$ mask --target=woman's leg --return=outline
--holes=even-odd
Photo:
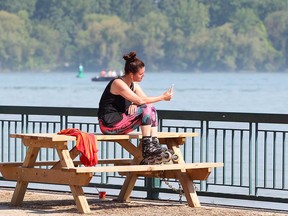
[[[150,110],[151,116],[151,130],[150,134],[152,139],[152,144],[156,147],[154,148],[161,149],[162,151],[166,151],[167,149],[168,148],[163,148],[159,142],[158,137],[158,119],[157,112],[155,108],[156,107],[151,106],[151,112]]]
[[[145,109],[143,109],[142,125],[141,128],[143,138],[142,140],[142,144],[143,158],[147,157],[151,155],[160,154],[162,151],[162,149],[157,138],[158,128],[158,122],[156,108],[151,105],[146,105]],[[157,142],[155,145],[155,140],[157,140]]]
[[[100,119],[99,124],[101,130],[103,134],[126,134],[134,130],[140,126],[142,134],[142,148],[144,157],[161,153],[161,147],[158,141],[158,145],[153,144],[151,141],[151,136],[153,139],[157,138],[157,130],[158,132],[157,126],[158,126],[156,109],[150,105],[142,105],[137,108],[136,114],[130,115],[123,114],[123,119],[111,127],[105,127]]]
[[[124,113],[122,114],[123,118],[122,120],[111,127],[106,127],[100,119],[99,120],[99,125],[101,130],[103,134],[126,134],[140,127],[142,132],[143,137],[144,136],[157,136],[157,116],[155,108],[150,105],[141,105],[133,115],[128,115]]]

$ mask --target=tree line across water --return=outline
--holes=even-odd
[[[0,71],[51,70],[65,69],[69,70],[77,68],[80,63],[88,70],[99,71],[105,68],[122,69],[124,63],[121,55],[134,49],[150,70],[187,71],[285,71],[288,65],[288,0],[0,0]]]

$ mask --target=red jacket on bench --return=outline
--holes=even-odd
[[[98,162],[98,160],[97,151],[98,153],[96,136],[94,136],[94,134],[87,133],[75,128],[70,128],[62,130],[57,134],[69,135],[72,136],[76,136],[76,149],[81,152],[80,160],[83,165],[87,167],[88,166],[95,166]]]

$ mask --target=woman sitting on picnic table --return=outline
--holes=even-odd
[[[101,97],[99,104],[99,110],[98,115],[100,128],[103,134],[126,134],[140,127],[142,134],[142,153],[144,158],[154,155],[160,154],[163,150],[157,138],[158,127],[157,113],[155,108],[152,103],[163,101],[171,101],[173,94],[173,89],[169,89],[161,95],[153,97],[147,96],[141,88],[138,82],[141,82],[145,73],[145,64],[140,59],[136,57],[136,52],[133,51],[128,54],[125,54],[123,57],[126,62],[124,69],[124,75],[111,80],[106,87]]]

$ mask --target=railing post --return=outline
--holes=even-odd
[[[209,136],[209,121],[206,121],[205,128],[204,127],[203,130],[205,129],[206,133],[205,135],[206,151],[206,161],[208,161],[209,163],[210,159],[209,153],[210,151]],[[206,193],[207,189],[207,181],[205,181],[205,187],[204,189],[206,190],[204,190]],[[215,168],[214,171],[215,173]]]
[[[204,121],[201,121],[200,132],[200,162],[204,162],[205,161],[204,154],[204,148],[207,146],[204,146],[204,143],[205,143],[208,144],[205,142],[204,141],[206,132],[205,127]],[[200,190],[202,191],[206,190],[205,187],[204,182],[202,181],[200,181]]]
[[[1,123],[1,160],[0,161],[3,162],[4,162],[4,121],[2,120],[0,121]]]
[[[254,155],[255,149],[255,141],[253,141],[253,134],[255,138],[256,128],[252,126],[254,125],[251,121],[249,124],[249,195],[255,195],[255,159]]]
[[[255,179],[254,177],[255,181],[254,180],[255,184],[255,195],[257,195],[258,180],[259,174],[259,168],[258,164],[259,158],[259,151],[258,153],[259,147],[258,143],[259,139],[258,141],[259,136],[258,127],[258,123],[255,123],[255,167],[254,165],[255,169]]]
[[[146,177],[145,180],[145,186],[147,189],[147,199],[159,199],[159,191],[154,189],[157,187],[158,189],[160,186],[160,179],[158,178],[150,178]]]

